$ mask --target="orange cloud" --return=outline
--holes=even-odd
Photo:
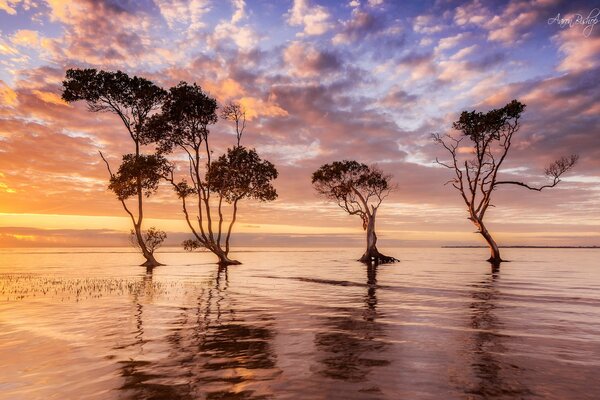
[[[16,8],[15,10],[16,5],[20,3],[22,1],[20,0],[0,0],[0,10],[4,11],[10,15],[15,15],[16,13]]]
[[[16,190],[9,187],[6,183],[2,182],[0,182],[0,191],[8,193],[16,193]],[[0,177],[4,177],[4,174],[0,174]]]
[[[3,105],[12,106],[18,105],[18,101],[16,92],[7,85],[1,80],[0,81],[0,100]]]
[[[58,105],[72,107],[71,105],[64,102],[60,96],[54,93],[50,92],[37,90],[34,90],[31,92],[44,102]]]
[[[206,82],[204,86],[205,89],[218,99],[222,101],[225,101],[245,95],[245,90],[241,84],[231,78],[227,78],[217,83]]]
[[[20,53],[16,49],[5,42],[0,37],[0,55],[17,55]]]
[[[272,103],[266,102],[260,99],[253,97],[243,97],[240,99],[240,103],[246,111],[246,117],[250,120],[259,117],[278,117],[287,116],[289,113],[278,105]]]
[[[39,44],[40,39],[39,35],[37,31],[29,30],[18,30],[11,36],[11,40],[13,44],[21,46],[33,47]]]

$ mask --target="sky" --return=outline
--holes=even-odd
[[[280,1],[246,0],[0,0],[0,247],[128,245],[129,221],[112,193],[107,190],[107,170],[98,155],[100,149],[116,167],[122,154],[132,152],[132,143],[116,115],[89,113],[83,103],[65,104],[61,99],[61,84],[67,68],[96,68],[143,76],[167,89],[180,81],[195,82],[222,104],[237,100],[247,109],[248,125],[242,142],[276,165],[280,173],[275,185],[280,197],[272,203],[246,202],[241,208],[233,245],[279,246],[361,244],[364,240],[361,221],[315,195],[309,177],[323,163],[346,159],[375,164],[392,176],[397,188],[385,201],[378,212],[379,246],[483,245],[470,222],[459,194],[447,184],[451,172],[433,162],[447,156],[431,139],[432,133],[452,133],[451,125],[464,109],[486,111],[516,99],[528,105],[501,176],[536,183],[544,182],[543,167],[562,155],[579,154],[579,162],[557,187],[540,193],[507,186],[494,193],[493,207],[486,216],[488,226],[502,245],[600,245],[600,26],[594,24],[599,2],[546,0],[483,1],[299,0]],[[177,197],[165,184],[147,201],[145,225],[167,230],[172,245],[188,237]],[[220,121],[210,130],[216,153],[221,153],[235,141],[229,125]]]

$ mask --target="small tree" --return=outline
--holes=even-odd
[[[486,212],[491,204],[491,198],[493,191],[501,185],[515,185],[538,191],[556,186],[560,181],[560,177],[574,166],[578,158],[577,155],[562,157],[548,166],[544,174],[552,180],[548,183],[537,187],[519,181],[499,180],[498,173],[511,147],[513,136],[520,128],[520,117],[526,106],[515,99],[503,107],[484,113],[473,111],[469,112],[463,111],[458,121],[453,123],[453,128],[461,133],[458,138],[448,135],[433,134],[433,140],[447,150],[452,158],[449,162],[441,162],[436,158],[438,164],[454,171],[455,177],[448,182],[459,192],[468,209],[469,218],[477,228],[477,232],[482,235],[490,247],[491,255],[488,261],[497,267],[502,261],[498,246],[483,222]],[[463,151],[462,143],[465,138],[469,138],[471,149],[467,152]]]
[[[167,235],[164,231],[156,229],[155,227],[149,227],[143,236],[143,241],[147,250],[153,254],[155,250],[162,246],[163,243],[167,236]],[[134,247],[139,248],[139,243],[137,239],[137,236],[134,230],[131,230],[130,235],[130,242]]]
[[[352,161],[343,160],[321,166],[312,176],[312,183],[317,192],[322,196],[337,203],[345,211],[351,215],[358,215],[362,220],[363,228],[367,233],[367,246],[364,254],[359,261],[369,264],[373,263],[378,264],[398,261],[397,259],[381,254],[376,247],[377,237],[375,230],[376,215],[380,205],[393,188],[390,183],[391,176],[384,174],[379,168]]]
[[[244,110],[239,103],[230,102],[225,106],[221,112],[221,118],[231,121],[235,123],[235,129],[237,142],[237,146],[241,146],[240,145],[241,138],[246,126],[246,114]]]
[[[120,71],[114,72],[98,71],[94,69],[69,69],[66,73],[66,79],[63,83],[62,98],[69,103],[82,100],[87,103],[90,112],[109,112],[119,116],[135,146],[135,152],[124,156],[123,161],[117,173],[113,174],[105,157],[100,154],[107,167],[110,177],[110,189],[114,192],[132,221],[138,246],[146,260],[143,266],[153,266],[162,265],[154,258],[153,251],[146,245],[142,229],[143,219],[143,196],[147,197],[155,191],[158,184],[157,178],[165,160],[161,157],[142,155],[140,150],[144,128],[151,113],[160,106],[166,94],[164,90],[145,79],[134,76],[133,78]],[[125,201],[125,200],[132,197],[137,198],[137,218]]]
[[[212,160],[213,151],[209,143],[209,126],[217,121],[217,105],[216,100],[208,96],[195,84],[191,85],[182,82],[170,90],[160,113],[153,117],[148,130],[147,141],[155,142],[162,153],[169,153],[177,149],[184,151],[188,162],[187,174],[189,180],[176,181],[174,168],[166,178],[171,183],[182,202],[183,214],[195,239],[184,241],[184,247],[188,250],[204,248],[212,252],[218,257],[220,265],[240,264],[240,261],[229,259],[231,233],[237,217],[239,200],[247,198],[263,201],[272,201],[278,196],[271,182],[277,178],[277,171],[271,163],[260,158],[254,149],[247,149],[239,144],[245,125],[245,115],[240,105],[231,105],[227,107],[224,117],[236,122],[237,145],[230,149],[216,160]],[[231,203],[232,213],[225,233],[224,203]],[[194,219],[189,207],[190,201],[195,196],[197,203],[194,207],[196,214]]]

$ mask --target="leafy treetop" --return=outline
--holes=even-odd
[[[93,112],[111,112],[118,115],[126,126],[132,138],[136,143],[140,141],[144,122],[151,112],[160,106],[166,95],[166,91],[144,78],[136,76],[132,77],[120,71],[110,72],[93,69],[69,69],[66,73],[66,78],[63,82],[63,89],[62,98],[67,102],[72,102],[83,100],[87,103],[89,110]]]
[[[228,149],[227,153],[222,155],[216,160],[212,164],[206,175],[206,179],[212,191],[221,195],[229,203],[245,198],[250,198],[262,201],[271,201],[277,199],[277,193],[271,182],[278,177],[278,173],[274,165],[270,162],[266,160],[262,160],[254,149],[248,149],[242,146],[236,146],[236,147]]]

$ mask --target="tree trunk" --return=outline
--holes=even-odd
[[[218,250],[214,250],[213,253],[219,257],[218,265],[222,267],[230,265],[241,265],[241,262],[237,261],[238,260],[233,260],[228,257],[228,253],[224,251],[219,248],[216,249]]]
[[[384,263],[391,263],[399,261],[396,258],[384,255],[379,252],[376,246],[377,240],[377,236],[375,232],[375,223],[377,208],[373,208],[372,213],[367,216],[368,220],[366,228],[367,234],[367,247],[365,252],[359,261],[369,265],[373,264],[378,265]]]
[[[144,252],[143,254],[146,259],[146,261],[140,266],[145,266],[150,268],[165,265],[163,264],[162,264],[157,261],[152,253]]]
[[[478,228],[480,233],[486,241],[490,249],[490,257],[487,261],[491,263],[492,265],[497,267],[503,261],[500,256],[499,248],[497,244],[481,220],[474,219],[474,223]]]
[[[148,250],[144,242],[142,234],[140,225],[135,223],[135,232],[137,241],[140,248],[142,252],[142,254],[146,260],[141,266],[152,267],[160,266],[165,264],[159,263],[155,258],[152,252]]]

